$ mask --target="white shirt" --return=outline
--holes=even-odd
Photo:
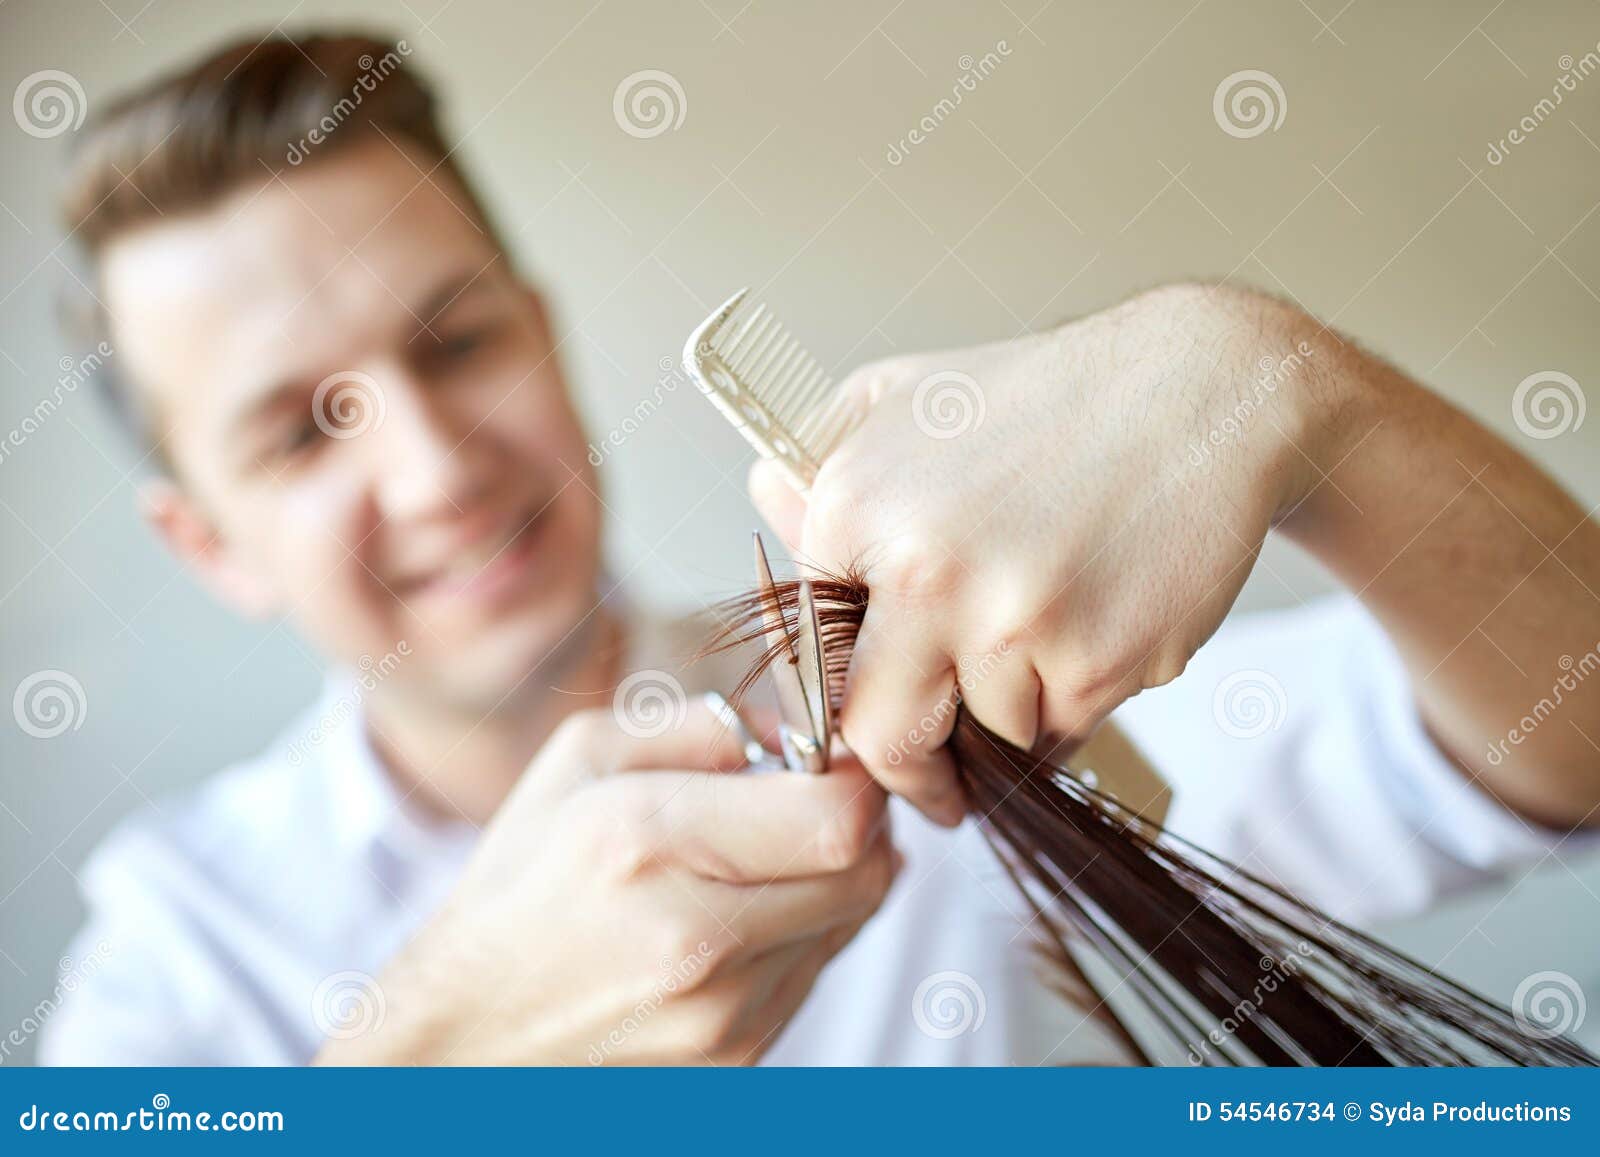
[[[359,1026],[382,1014],[381,985],[371,980],[445,898],[474,844],[471,827],[425,820],[403,803],[365,739],[354,683],[333,680],[322,698],[258,757],[222,772],[179,803],[126,819],[91,857],[82,875],[89,916],[68,957],[100,961],[46,1024],[41,1059],[56,1064],[293,1064],[310,1058],[330,1027]],[[1562,838],[1508,813],[1467,781],[1430,742],[1413,708],[1405,671],[1383,631],[1353,599],[1337,597],[1293,611],[1241,616],[1227,623],[1174,683],[1131,700],[1114,716],[1175,788],[1169,827],[1203,847],[1276,879],[1337,916],[1359,922],[1413,912],[1439,896],[1546,853]],[[896,800],[893,830],[908,863],[880,912],[830,966],[763,1059],[770,1064],[952,1064],[1114,1063],[1120,1056],[1108,1033],[1045,989],[1022,927],[1027,915],[1000,865],[971,820],[953,833],[935,827]]]

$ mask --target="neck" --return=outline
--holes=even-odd
[[[490,819],[554,729],[572,712],[608,704],[619,677],[625,633],[622,624],[603,609],[558,654],[545,660],[526,677],[520,687],[490,710],[426,699],[399,689],[370,698],[367,714],[369,739],[403,794],[426,813],[483,826]]]

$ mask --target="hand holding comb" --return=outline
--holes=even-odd
[[[731,297],[689,335],[682,361],[699,388],[759,453],[777,463],[797,492],[807,495],[823,462],[853,429],[857,415],[828,374],[764,303],[750,301],[744,288]],[[1162,822],[1170,802],[1170,789],[1129,740],[1107,722],[1065,760],[1070,769],[1133,812],[1154,823]]]

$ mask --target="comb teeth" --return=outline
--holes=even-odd
[[[701,389],[763,455],[779,462],[799,489],[808,489],[822,463],[852,426],[851,408],[843,404],[832,379],[764,304],[746,300],[748,290],[741,290],[696,330],[686,345],[684,360]]]

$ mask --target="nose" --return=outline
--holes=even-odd
[[[492,484],[495,469],[487,438],[474,437],[475,420],[454,411],[444,390],[430,390],[408,373],[400,371],[374,377],[382,394],[383,418],[370,432],[369,451],[376,457],[376,497],[384,517],[401,522],[453,517],[471,508]]]

